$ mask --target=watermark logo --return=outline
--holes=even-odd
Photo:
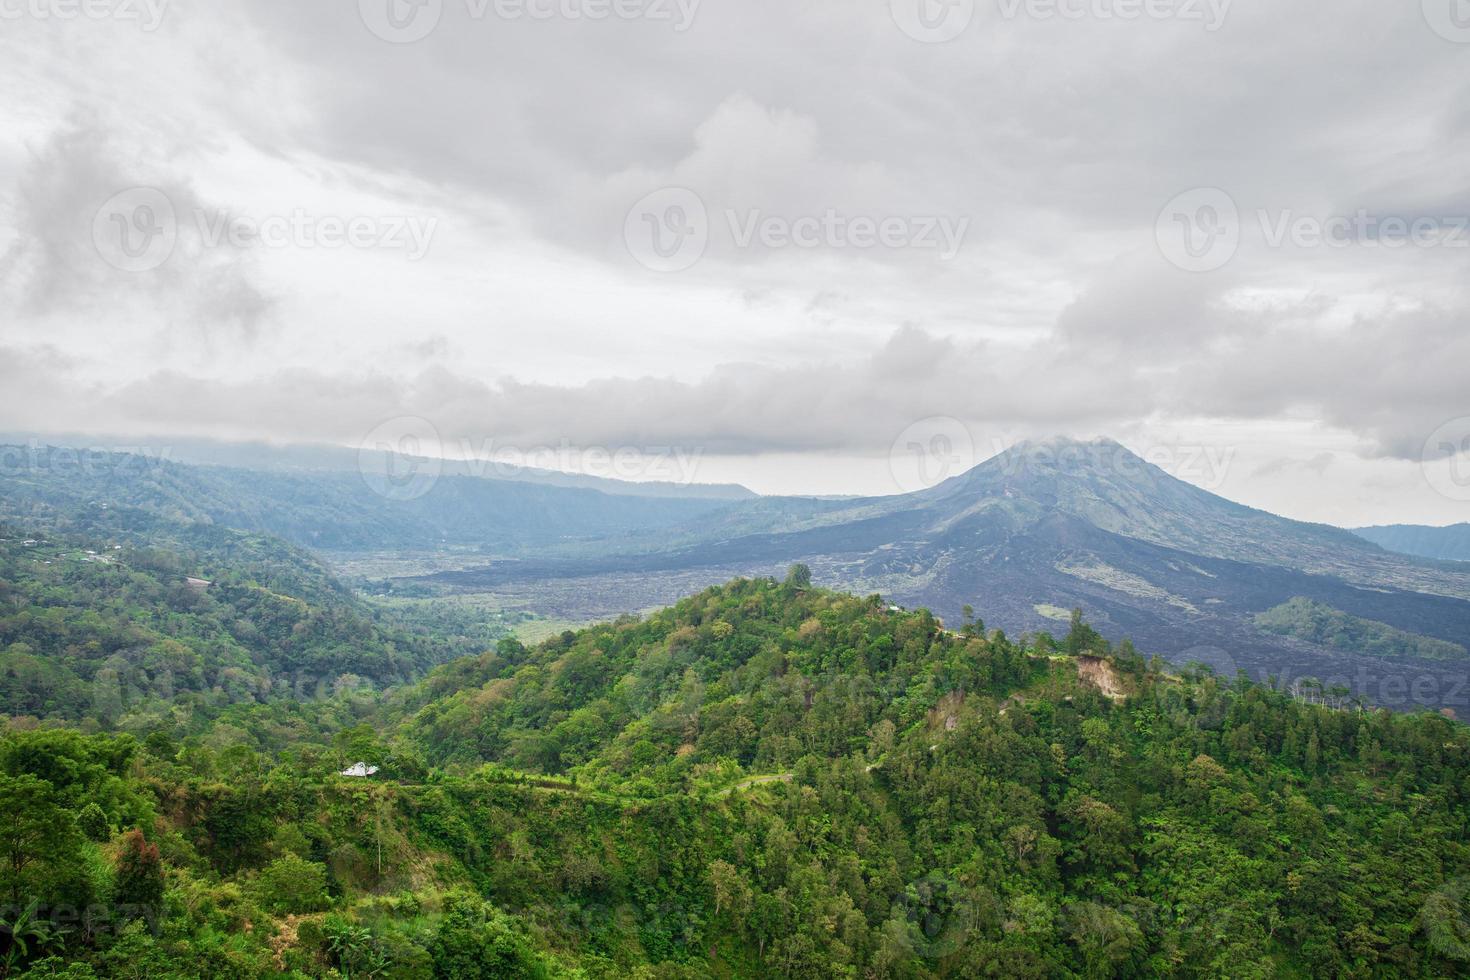
[[[443,470],[442,442],[435,426],[423,417],[405,416],[388,420],[375,428],[360,443],[358,455],[359,470],[369,489],[387,499],[400,502],[415,500],[428,494],[436,484]]]
[[[891,0],[890,5],[892,17],[899,28],[910,37],[923,43],[943,43],[953,40],[965,32],[974,18],[975,10],[975,0]]]
[[[194,212],[195,226],[202,244],[209,249],[226,246],[237,249],[254,247],[334,250],[344,248],[402,251],[410,262],[418,261],[426,255],[437,227],[437,219],[414,216],[387,216],[318,214],[303,208],[296,208],[288,213],[258,216],[198,209]]]
[[[1190,648],[1170,657],[1172,662],[1181,666],[1196,664],[1208,667],[1214,674],[1228,685],[1234,683],[1240,668],[1230,652],[1222,648],[1205,645]]]
[[[1422,9],[1426,21],[1433,30],[1442,37],[1455,43],[1470,44],[1470,0],[1422,0]]]
[[[1167,260],[1178,268],[1191,272],[1210,272],[1222,268],[1234,258],[1241,242],[1241,225],[1238,207],[1231,196],[1220,188],[1196,188],[1178,195],[1167,203],[1156,219],[1155,236],[1160,251]]]
[[[658,272],[678,272],[688,270],[703,257],[709,243],[709,216],[703,200],[694,191],[680,187],[659,189],[639,200],[627,214],[624,227],[624,241],[630,253],[641,265]]]
[[[688,188],[670,186],[646,195],[631,208],[624,221],[624,240],[630,253],[641,265],[659,272],[686,271],[702,259],[718,232],[720,244],[737,252],[822,249],[832,251],[912,250],[934,252],[940,261],[950,261],[958,255],[970,227],[969,217],[849,213],[831,207],[820,212],[792,215],[770,213],[760,208],[726,208],[715,222],[701,196]]]
[[[930,873],[906,886],[893,902],[890,918],[907,925],[907,938],[914,950],[926,959],[937,960],[955,953],[964,947],[968,925],[974,921],[977,913],[972,893],[961,884],[938,873]]]
[[[1268,247],[1279,248],[1289,245],[1298,248],[1381,248],[1396,249],[1410,247],[1425,249],[1444,248],[1461,249],[1470,247],[1470,217],[1417,216],[1413,218],[1379,215],[1362,208],[1351,215],[1318,216],[1298,214],[1289,209],[1275,212],[1262,208],[1257,214],[1263,239]]]
[[[895,484],[901,493],[911,493],[931,488],[974,467],[977,462],[975,441],[968,427],[962,422],[952,417],[936,416],[917,421],[903,430],[894,441],[889,451],[889,468]]]
[[[437,27],[443,12],[443,0],[358,0],[360,18],[367,29],[378,38],[393,44],[409,44],[424,39]]]
[[[564,438],[557,445],[545,444],[527,447],[499,443],[493,439],[481,440],[477,445],[472,439],[462,438],[458,441],[457,454],[465,473],[478,477],[514,479],[527,469],[598,477],[626,482],[661,482],[687,486],[696,482],[697,472],[703,456],[703,449],[674,446],[618,446],[578,445]]]
[[[32,438],[26,445],[0,446],[0,476],[8,477],[41,474],[57,476],[109,477],[125,480],[146,476],[156,477],[171,463],[172,447],[131,445],[74,447],[46,445]]]
[[[170,0],[0,0],[0,21],[28,19],[67,22],[79,20],[137,22],[143,32],[154,32],[159,28],[168,10]]]
[[[502,21],[604,21],[610,19],[670,24],[676,33],[683,33],[692,28],[701,0],[466,0],[467,11],[472,19],[483,19],[489,12]]]
[[[842,250],[903,249],[936,251],[941,261],[950,261],[958,255],[970,225],[968,217],[953,218],[948,216],[848,215],[831,208],[817,214],[793,217],[769,215],[758,209],[742,212],[732,209],[724,213],[734,246],[743,250],[757,245],[772,250],[785,248]]]
[[[491,18],[507,22],[587,21],[598,22],[610,20],[639,21],[670,24],[676,33],[687,32],[693,25],[701,0],[462,0],[464,16],[474,23]],[[359,0],[359,16],[370,33],[389,43],[408,44],[423,40],[438,28],[444,12],[444,0]]]
[[[1470,216],[1426,215],[1411,216],[1380,214],[1363,208],[1351,213],[1324,215],[1303,214],[1291,209],[1257,208],[1250,217],[1242,215],[1233,198],[1220,188],[1196,188],[1175,197],[1160,212],[1155,227],[1156,241],[1165,258],[1179,268],[1193,272],[1211,272],[1223,267],[1236,256],[1248,225],[1265,248],[1329,249],[1470,249]]]
[[[1200,23],[1207,32],[1214,33],[1224,26],[1233,0],[998,0],[1002,17],[1009,22],[1023,18],[1040,21],[1062,20],[1067,21],[1130,22],[1142,20]]]
[[[1431,487],[1447,499],[1465,502],[1470,500],[1470,417],[1461,417],[1446,422],[1434,431],[1425,442],[1421,458],[1422,471]]]
[[[1030,20],[1039,22],[1056,21],[1132,22],[1141,20],[1198,23],[1208,32],[1218,32],[1225,25],[1233,0],[996,0],[998,16],[1004,21]],[[976,12],[975,0],[890,0],[890,10],[895,23],[909,37],[925,43],[945,43],[958,37],[970,27]]]
[[[173,204],[166,194],[156,188],[140,186],[124,190],[110,197],[95,213],[92,229],[94,247],[103,260],[113,267],[126,272],[145,272],[159,267],[172,255],[178,239],[178,223]]]
[[[1000,470],[1007,478],[1056,471],[1096,472],[1128,481],[1148,478],[1153,467],[1207,490],[1215,490],[1224,485],[1237,453],[1236,447],[1177,443],[1156,443],[1132,449],[1112,441],[1081,442],[1066,440],[1058,442],[1047,441],[1016,444],[996,437],[990,446],[991,454]]]
[[[417,261],[426,255],[437,227],[437,218],[406,215],[343,215],[316,213],[300,207],[284,214],[250,215],[200,208],[180,213],[166,193],[155,187],[138,186],[119,192],[105,202],[94,215],[92,233],[95,249],[106,262],[119,270],[135,273],[151,271],[165,264],[173,256],[182,234],[189,233],[189,241],[207,249],[222,248],[377,249],[403,252],[409,261]]]

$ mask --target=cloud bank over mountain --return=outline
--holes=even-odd
[[[143,432],[354,443],[389,417],[423,416],[452,441],[693,448],[750,460],[787,454],[883,455],[910,424],[952,417],[981,434],[1104,433],[1234,447],[1297,478],[1296,500],[1269,502],[1302,516],[1329,488],[1362,523],[1394,516],[1453,519],[1464,502],[1434,498],[1413,471],[1433,432],[1466,413],[1462,367],[1470,353],[1470,250],[1465,51],[1415,5],[1260,11],[1228,4],[1214,21],[1175,16],[1125,20],[1094,3],[1074,17],[1040,18],[1028,4],[983,5],[948,43],[922,43],[897,3],[795,8],[773,2],[634,5],[601,20],[583,5],[434,4],[422,38],[387,37],[375,1],[329,7],[263,1],[226,9],[175,1],[156,20],[21,17],[7,24],[0,81],[35,98],[0,110],[0,301],[4,424],[13,429]],[[140,188],[161,192],[174,238],[159,264],[130,271],[103,239],[114,232],[111,200]],[[669,273],[640,264],[645,246],[685,248]],[[1224,192],[1227,213],[1170,206],[1204,190]],[[1316,37],[1308,61],[1282,35]]]

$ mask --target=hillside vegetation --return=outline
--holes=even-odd
[[[58,720],[143,734],[161,728],[193,731],[228,708],[249,704],[283,703],[293,706],[350,690],[376,690],[419,678],[431,667],[476,649],[469,637],[392,621],[344,588],[315,558],[274,538],[204,525],[171,525],[150,520],[147,534],[137,534],[125,512],[110,512],[120,519],[82,531],[54,525],[26,531],[0,523],[0,713],[19,718]]]
[[[813,588],[800,567],[786,580],[737,580],[657,613],[457,661],[377,705],[375,724],[301,733],[287,751],[271,752],[248,726],[176,737],[13,731],[0,740],[0,827],[25,827],[5,844],[24,861],[0,863],[0,882],[37,933],[9,947],[13,976],[775,977],[1088,976],[1450,976],[1470,966],[1463,923],[1470,862],[1470,732],[1439,715],[1333,711],[1239,681],[1169,673],[1125,647],[1115,651],[1075,615],[1067,637],[1014,641],[972,620],[950,633],[929,614]],[[344,758],[383,766],[370,781],[332,776]],[[57,909],[101,908],[96,921],[59,923]]]
[[[1255,625],[1264,630],[1345,651],[1380,657],[1411,657],[1440,660],[1461,659],[1470,654],[1462,645],[1408,632],[1383,623],[1356,617],[1325,604],[1302,597],[1297,597],[1255,616]]]
[[[954,622],[966,604],[983,603],[991,622],[1012,631],[1053,629],[1045,610],[1083,608],[1098,631],[1117,641],[1126,636],[1169,660],[1188,663],[1202,647],[1229,650],[1231,661],[1256,678],[1311,675],[1362,678],[1353,692],[1392,707],[1419,707],[1385,678],[1399,668],[1382,657],[1262,631],[1253,621],[1256,614],[1300,597],[1449,644],[1461,644],[1470,631],[1470,569],[1389,553],[1344,530],[1294,521],[1238,505],[1165,473],[1116,443],[1057,441],[1017,446],[927,491],[876,498],[837,500],[761,499],[735,505],[653,535],[630,535],[599,547],[530,550],[517,561],[463,562],[403,584],[512,598],[581,622],[605,617],[609,610],[648,609],[737,574],[758,577],[798,562],[809,565],[823,584],[925,607]],[[1458,670],[1418,664],[1434,707],[1453,707],[1464,681]]]

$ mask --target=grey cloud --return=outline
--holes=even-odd
[[[521,447],[568,443],[581,446],[687,447],[727,454],[822,450],[886,450],[894,437],[911,423],[932,416],[956,416],[975,426],[1019,425],[1041,433],[1120,421],[1143,406],[1110,378],[1067,364],[1027,364],[991,357],[981,347],[953,345],[910,328],[855,365],[815,364],[786,367],[727,365],[696,384],[656,378],[607,378],[572,387],[508,380],[487,383],[435,368],[407,379],[337,377],[300,369],[257,380],[231,383],[166,372],[104,392],[77,386],[61,363],[34,375],[45,399],[6,396],[0,410],[16,426],[83,429],[104,419],[121,433],[167,431],[234,438],[251,432],[279,439],[354,442],[378,424],[397,415],[429,418],[449,443],[486,441]],[[1031,381],[1036,370],[1046,370],[1056,387]]]
[[[117,315],[119,306],[134,300],[151,311],[211,330],[223,328],[246,338],[253,337],[274,302],[252,278],[248,257],[227,245],[207,247],[192,215],[207,209],[190,185],[166,171],[139,168],[112,139],[107,127],[91,114],[80,110],[37,151],[16,185],[10,223],[15,241],[0,259],[0,284],[23,315],[38,316],[58,312],[82,312],[104,319]],[[94,242],[93,225],[99,211],[115,195],[137,187],[157,188],[174,207],[179,237],[173,253],[161,266],[142,272],[124,271],[107,264]]]
[[[1337,458],[1336,453],[1324,452],[1316,455],[1307,460],[1297,460],[1286,458],[1279,458],[1260,464],[1252,470],[1252,476],[1258,478],[1283,474],[1295,469],[1305,470],[1322,476]]]
[[[5,358],[27,382],[7,387],[0,411],[17,425],[81,429],[103,418],[123,432],[176,431],[191,435],[353,442],[395,415],[429,418],[449,444],[530,446],[693,447],[716,455],[792,451],[883,451],[906,426],[934,415],[958,418],[978,431],[1001,429],[1037,435],[1118,431],[1149,419],[1223,418],[1268,421],[1289,410],[1317,412],[1324,421],[1361,434],[1378,454],[1418,460],[1430,432],[1465,411],[1461,370],[1470,347],[1463,319],[1441,314],[1436,318],[1389,318],[1363,325],[1351,336],[1331,337],[1261,322],[1247,347],[1182,348],[1166,358],[1110,357],[1075,343],[1044,343],[1024,348],[954,341],[906,326],[861,359],[779,366],[730,363],[695,383],[652,377],[607,377],[572,387],[512,379],[484,381],[435,367],[404,378],[339,376],[300,368],[253,380],[228,382],[168,372],[106,390],[76,384],[68,360],[48,351],[13,351]],[[1414,345],[1426,332],[1440,340],[1445,356],[1425,357]],[[1163,322],[1173,324],[1171,304]]]
[[[963,260],[939,269],[925,256],[830,254],[817,261],[719,247],[688,277],[658,280],[669,291],[707,289],[706,318],[656,326],[694,334],[711,362],[745,355],[790,305],[821,329],[769,348],[769,363],[729,363],[679,379],[651,377],[619,353],[595,313],[555,336],[585,338],[606,376],[575,386],[533,377],[485,379],[458,365],[490,314],[424,306],[424,320],[379,343],[401,376],[365,376],[299,359],[267,368],[179,360],[95,387],[71,360],[90,351],[9,350],[0,405],[8,425],[151,430],[353,442],[386,417],[422,414],[453,440],[701,447],[713,453],[883,449],[911,421],[937,415],[1028,431],[1093,433],[1175,419],[1276,420],[1303,416],[1359,434],[1366,452],[1415,459],[1438,424],[1467,412],[1462,366],[1470,361],[1470,303],[1463,256],[1242,251],[1225,270],[1202,276],[1170,268],[1152,242],[1158,210],[1179,191],[1208,184],[1226,188],[1247,216],[1257,209],[1443,216],[1469,210],[1465,52],[1429,32],[1415,3],[1236,4],[1221,32],[1181,23],[1002,22],[990,3],[968,33],[947,46],[917,44],[893,25],[885,2],[789,4],[789,0],[707,0],[684,35],[664,24],[467,21],[464,3],[446,0],[441,28],[419,44],[389,46],[365,30],[354,4],[255,0],[250,30],[182,31],[224,15],[196,5],[179,29],[201,65],[216,66],[220,35],[240,40],[225,78],[249,71],[278,81],[281,105],[210,91],[208,124],[178,139],[239,139],[330,181],[361,181],[384,198],[417,194],[457,209],[443,251],[484,242],[546,251],[548,288],[594,293],[605,281],[577,279],[589,256],[610,261],[612,287],[651,278],[630,266],[619,236],[630,204],[666,183],[694,187],[714,211],[749,207],[789,216],[836,208],[871,214],[960,214],[973,220]],[[91,256],[88,225],[99,201],[129,183],[159,183],[185,207],[199,206],[187,159],[163,178],[112,147],[107,126],[83,115],[41,145],[14,193],[17,238],[0,272],[25,318],[79,311],[108,329],[110,304],[135,301],[161,317],[249,334],[282,312],[246,255],[185,247],[173,263],[141,277],[114,273]],[[354,334],[327,305],[296,310],[282,331]],[[329,287],[395,296],[404,283],[376,272]],[[477,256],[471,252],[440,281],[463,284]],[[537,343],[535,310],[519,334],[505,343]],[[150,127],[172,106],[138,108]]]
[[[1404,164],[1381,134],[1426,126],[1448,150],[1465,86],[1457,52],[1428,31],[1415,5],[1356,0],[1331,7],[1234,5],[1223,29],[1210,34],[1197,24],[1006,21],[986,3],[971,30],[950,45],[919,45],[896,29],[885,3],[792,5],[778,0],[703,3],[691,30],[677,34],[666,24],[473,20],[462,3],[446,2],[440,28],[416,45],[388,46],[365,31],[353,6],[273,2],[257,4],[257,19],[298,59],[318,67],[320,115],[300,137],[331,154],[512,198],[550,235],[593,251],[604,249],[631,202],[663,182],[683,181],[722,207],[860,206],[872,211],[938,207],[975,216],[981,233],[1018,243],[1046,228],[1048,211],[1073,231],[1146,227],[1164,201],[1188,187],[1218,183],[1252,206],[1303,207],[1320,198],[1350,201]],[[1463,189],[1452,155],[1430,155],[1416,186]],[[1045,238],[1025,245],[1045,252]]]
[[[1446,422],[1470,413],[1462,368],[1470,354],[1470,307],[1386,314],[1362,319],[1345,330],[1272,328],[1252,344],[1220,351],[1181,370],[1177,404],[1204,414],[1240,417],[1269,417],[1292,407],[1314,411],[1326,422],[1357,433],[1368,440],[1368,448],[1381,455],[1417,460],[1430,433]]]

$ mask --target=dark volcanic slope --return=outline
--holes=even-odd
[[[1465,663],[1384,662],[1301,643],[1256,630],[1253,615],[1298,595],[1313,598],[1365,619],[1461,644],[1470,637],[1470,574],[1454,566],[1395,555],[1338,528],[1294,522],[1224,500],[1169,476],[1114,443],[1053,442],[1020,447],[932,490],[908,496],[837,502],[761,500],[735,507],[668,534],[669,545],[659,550],[612,550],[598,559],[513,562],[439,576],[440,582],[466,588],[512,588],[560,579],[596,593],[628,574],[654,577],[708,568],[712,582],[734,567],[761,571],[784,562],[806,561],[824,582],[861,592],[880,592],[902,603],[927,605],[954,621],[964,604],[974,604],[994,627],[1053,630],[1064,610],[1080,606],[1104,631],[1176,660],[1199,659],[1230,671],[1239,666],[1258,676],[1332,676],[1373,700],[1403,705],[1416,699],[1396,688],[1421,677],[1419,703],[1455,707],[1464,692]]]
[[[928,606],[953,622],[967,603],[1007,631],[1053,629],[1068,608],[1081,607],[1101,630],[1176,660],[1196,658],[1255,673],[1363,675],[1348,686],[1386,703],[1406,703],[1416,696],[1382,691],[1388,676],[1429,680],[1419,702],[1461,708],[1467,662],[1387,663],[1265,633],[1253,626],[1254,615],[1300,595],[1413,634],[1470,645],[1470,566],[1398,555],[1341,529],[1295,522],[1227,501],[1169,476],[1115,443],[1054,442],[1021,446],[931,490],[904,496],[843,500],[649,497],[445,473],[424,496],[399,501],[375,492],[358,472],[187,466],[126,456],[46,456],[0,470],[0,517],[42,523],[64,513],[70,521],[111,506],[168,519],[264,531],[322,550],[476,550],[497,558],[487,566],[436,576],[440,585],[513,594],[534,610],[555,608],[557,618],[576,619],[647,608],[738,573],[763,575],[797,560],[809,563],[822,583]]]

